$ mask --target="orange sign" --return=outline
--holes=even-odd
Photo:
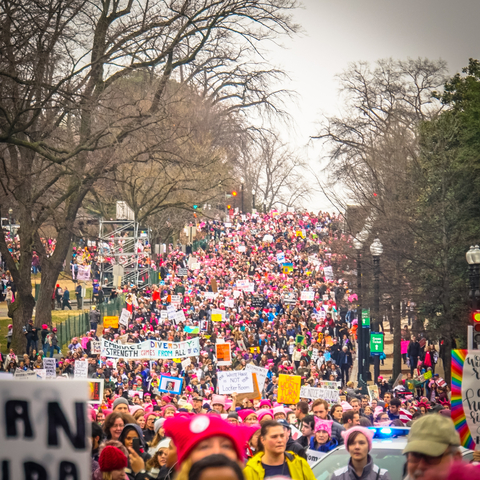
[[[332,346],[333,344],[333,340],[331,336],[329,335],[327,336],[325,336],[325,342],[326,346]]]
[[[119,322],[119,317],[117,316],[105,316],[103,319],[103,324],[104,328],[118,328]]]
[[[217,364],[220,365],[229,365],[231,362],[231,351],[230,347],[231,347],[229,343],[217,343],[216,346],[216,350]]]

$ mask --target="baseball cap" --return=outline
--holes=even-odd
[[[409,434],[406,446],[402,453],[414,452],[435,457],[443,455],[449,446],[460,446],[460,438],[451,419],[438,414],[429,414],[415,421],[412,426]]]
[[[291,424],[286,421],[287,420],[282,419],[281,420],[277,420],[277,422],[285,428],[291,429]]]

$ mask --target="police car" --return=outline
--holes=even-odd
[[[407,443],[407,439],[410,428],[394,427],[368,427],[375,430],[375,436],[372,443],[372,449],[370,453],[374,463],[382,469],[388,470],[392,480],[402,480],[405,475],[404,471],[406,460],[402,452]],[[328,453],[312,466],[313,472],[317,480],[329,480],[335,471],[346,466],[351,458],[344,445],[343,445]],[[473,458],[473,451],[461,448],[464,461],[471,462]]]

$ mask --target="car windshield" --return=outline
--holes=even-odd
[[[374,463],[382,469],[387,469],[392,480],[402,480],[405,460],[401,449],[374,449],[370,453],[373,459]],[[338,469],[345,467],[349,463],[350,456],[345,449],[339,449],[325,457],[313,467],[313,472],[317,480],[330,480],[332,473]]]

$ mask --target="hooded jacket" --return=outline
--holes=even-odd
[[[285,458],[291,477],[296,480],[316,480],[312,471],[306,460],[290,452],[285,452]],[[244,469],[244,474],[245,480],[263,480],[265,476],[265,471],[262,464],[262,459],[264,455],[264,452],[260,452],[248,461]]]
[[[391,480],[390,475],[386,469],[381,469],[373,463],[373,460],[369,454],[367,464],[364,468],[361,476],[358,477],[351,463],[351,458],[347,466],[337,470],[332,474],[331,480]]]

